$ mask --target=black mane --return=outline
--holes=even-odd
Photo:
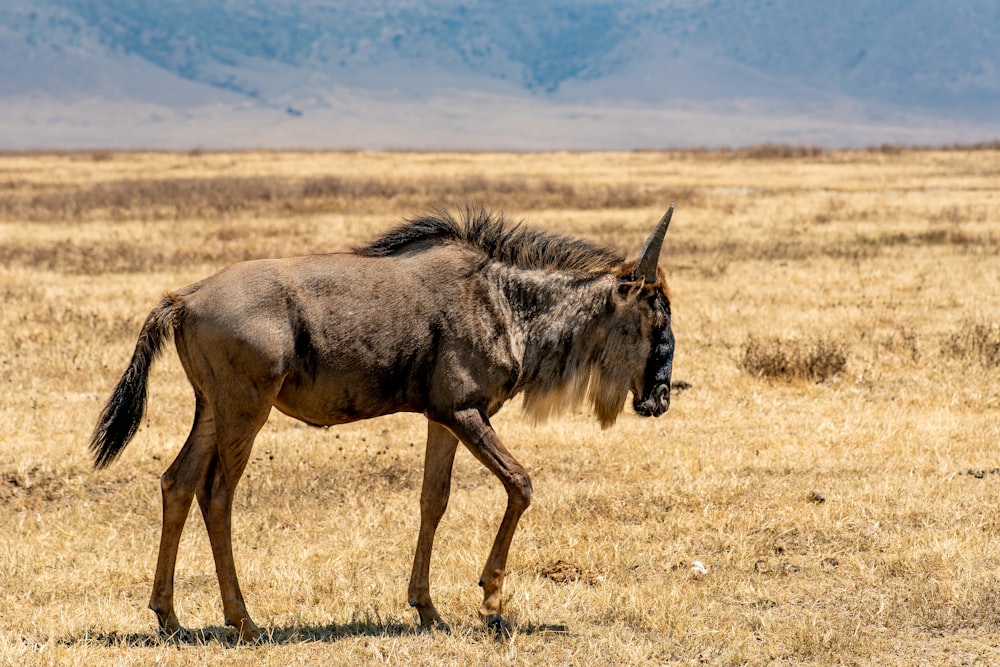
[[[457,242],[473,247],[493,259],[525,269],[562,271],[571,273],[590,274],[609,271],[623,263],[625,258],[618,253],[583,240],[526,228],[520,223],[510,225],[501,213],[479,208],[466,207],[461,222],[445,210],[437,210],[431,214],[408,220],[367,245],[356,248],[353,252],[364,256],[375,257],[396,255],[412,244],[424,242],[444,243]]]

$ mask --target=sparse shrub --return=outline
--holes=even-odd
[[[825,151],[821,147],[809,145],[796,145],[768,143],[758,145],[748,146],[735,151],[736,157],[744,159],[782,159],[811,158],[821,156]]]
[[[987,151],[1000,150],[1000,140],[987,140],[973,143],[929,144],[918,144],[884,143],[880,145],[872,146],[866,149],[870,152],[879,152],[892,155],[897,155],[907,152],[936,150],[941,151]]]
[[[998,240],[993,234],[977,235],[968,234],[959,230],[951,229],[933,229],[917,233],[895,232],[881,234],[877,236],[857,236],[857,245],[877,247],[887,247],[908,245],[921,246],[954,246],[960,248],[985,248],[997,245]]]
[[[883,143],[868,149],[873,152],[880,152],[889,155],[899,155],[908,150],[918,150],[918,148],[914,146],[908,147],[906,145],[897,143]]]
[[[754,376],[789,380],[800,379],[822,382],[844,371],[847,363],[845,346],[841,343],[825,338],[821,338],[805,341],[794,340],[784,341],[777,339],[762,340],[750,335],[744,345],[740,366],[745,371]]]
[[[875,343],[882,349],[900,354],[904,357],[908,357],[913,363],[918,363],[922,356],[919,346],[920,336],[917,331],[904,325],[900,325],[896,330],[891,331]]]
[[[690,154],[699,155],[710,158],[726,158],[735,160],[746,159],[778,160],[782,159],[815,158],[825,155],[827,151],[820,146],[802,144],[796,145],[773,142],[739,147],[707,148],[690,149]]]
[[[985,323],[968,320],[961,324],[959,330],[947,337],[944,347],[945,353],[956,358],[972,363],[977,363],[987,368],[995,368],[1000,366],[1000,326],[996,323]]]
[[[819,146],[767,143],[735,148],[721,148],[713,150],[702,150],[704,154],[712,156],[727,157],[738,160],[783,160],[799,158],[810,158],[819,157],[827,152]]]

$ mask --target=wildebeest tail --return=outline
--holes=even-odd
[[[89,446],[94,456],[94,468],[104,468],[114,461],[136,433],[143,417],[147,395],[147,381],[150,368],[160,352],[166,339],[170,337],[179,322],[183,306],[174,295],[167,295],[149,314],[141,330],[129,365],[114,389],[98,420]]]

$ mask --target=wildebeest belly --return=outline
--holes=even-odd
[[[301,364],[286,375],[274,405],[284,413],[314,425],[334,425],[399,412],[421,412],[425,409],[426,397],[425,378],[428,371],[421,368],[421,364],[411,356],[397,353],[378,359],[343,358],[332,364],[325,364],[319,361],[316,367],[308,367],[308,360],[300,360]]]

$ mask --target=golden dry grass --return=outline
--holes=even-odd
[[[480,154],[450,153],[87,153],[0,155],[0,443],[0,664],[724,664],[992,664],[1000,662],[1000,511],[1000,382],[1000,151],[988,146],[976,151],[892,150],[841,152],[766,147],[744,152]],[[671,199],[678,203],[664,255],[674,300],[675,380],[691,383],[659,421],[624,415],[612,430],[601,431],[587,414],[571,414],[537,427],[511,405],[494,420],[501,437],[532,473],[536,499],[514,540],[505,595],[514,637],[497,642],[478,628],[476,582],[504,503],[500,486],[465,452],[458,456],[451,504],[440,529],[431,574],[437,607],[452,624],[452,634],[418,633],[405,591],[415,539],[424,424],[421,417],[402,415],[322,431],[275,415],[262,432],[235,502],[235,555],[252,616],[273,634],[270,644],[234,647],[227,640],[207,538],[195,511],[185,532],[178,565],[177,602],[181,622],[198,632],[190,644],[161,641],[147,603],[159,530],[159,477],[187,433],[193,401],[176,359],[168,353],[152,373],[149,417],[120,462],[100,474],[92,472],[85,448],[96,414],[127,361],[141,320],[163,292],[245,258],[345,249],[434,203],[461,203],[466,197],[505,207],[514,218],[634,251]],[[787,364],[771,374],[744,368],[750,341],[763,353],[785,350]],[[843,357],[831,373],[801,373],[811,353],[832,350]],[[689,570],[696,559],[708,568],[700,577]]]

